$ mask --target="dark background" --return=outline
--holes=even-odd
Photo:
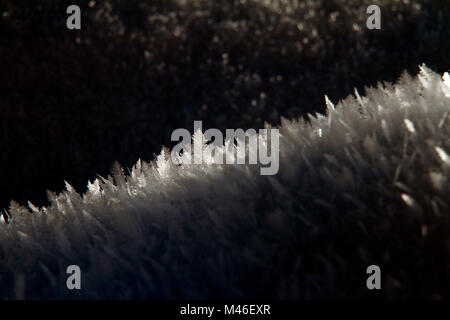
[[[335,103],[353,92],[354,86],[363,94],[363,85],[376,85],[376,81],[394,81],[404,69],[416,74],[418,64],[425,63],[438,73],[450,69],[450,1],[345,1],[341,0],[303,1],[289,13],[285,7],[275,8],[262,5],[263,1],[189,1],[185,6],[171,0],[141,1],[36,1],[0,0],[0,207],[8,208],[11,198],[24,204],[29,200],[38,205],[46,205],[46,190],[62,191],[65,179],[82,193],[88,181],[98,174],[106,176],[115,160],[129,168],[137,159],[150,160],[160,152],[162,145],[170,146],[170,135],[174,129],[182,127],[192,131],[193,120],[203,120],[204,127],[229,128],[261,128],[265,121],[274,125],[279,124],[281,116],[291,118],[324,111],[324,94]],[[77,3],[82,9],[82,31],[66,29],[66,7]],[[367,30],[365,9],[371,4],[378,4],[382,10],[382,30]]]

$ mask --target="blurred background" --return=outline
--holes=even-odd
[[[317,112],[324,112],[324,94],[336,103],[357,89],[363,94],[365,85],[374,86],[379,81],[395,81],[404,69],[416,74],[421,63],[440,73],[450,69],[450,0],[388,0],[384,1],[320,0],[310,1],[288,0],[157,0],[59,1],[0,0],[0,208],[7,209],[12,198],[23,205],[29,200],[38,205],[47,205],[46,189],[61,192],[65,179],[80,192],[84,191],[88,180],[100,175],[107,176],[115,160],[125,167],[131,167],[138,158],[148,161],[160,152],[162,145],[171,146],[170,135],[177,127],[192,130],[193,120],[203,120],[203,128],[262,128],[265,122],[278,126],[281,117],[294,118]],[[366,25],[366,8],[372,4],[380,5],[382,15],[382,30],[367,30]],[[79,5],[82,13],[81,30],[67,30],[66,25],[66,8],[73,3]]]

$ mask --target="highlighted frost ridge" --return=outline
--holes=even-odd
[[[378,264],[384,271],[383,294],[387,297],[449,297],[448,268],[450,257],[446,245],[450,239],[449,213],[450,127],[450,79],[448,73],[441,77],[423,66],[415,79],[405,73],[396,84],[367,89],[366,96],[351,96],[335,105],[326,98],[327,115],[310,116],[310,122],[284,119],[279,129],[279,173],[273,176],[260,176],[260,165],[174,164],[165,148],[153,163],[138,162],[127,176],[117,165],[111,177],[98,179],[88,184],[88,191],[80,196],[67,183],[67,191],[57,195],[50,193],[51,206],[39,209],[30,203],[29,209],[12,203],[0,226],[0,294],[2,298],[187,298],[236,297],[297,298],[362,297],[368,293],[358,277],[370,264]],[[65,290],[66,268],[70,265],[79,265],[82,272],[83,290],[76,292]]]

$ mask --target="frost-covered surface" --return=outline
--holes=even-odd
[[[39,206],[46,205],[46,189],[61,192],[67,179],[78,192],[85,192],[86,182],[99,174],[106,176],[115,160],[129,168],[140,158],[149,162],[161,149],[161,145],[169,146],[171,132],[177,128],[190,128],[194,120],[202,120],[207,128],[261,128],[265,122],[279,126],[281,116],[291,119],[317,112],[324,112],[323,95],[328,95],[332,101],[337,101],[366,85],[374,86],[379,81],[393,81],[405,69],[414,74],[418,72],[417,65],[423,63],[439,73],[447,72],[450,47],[450,0],[117,0],[56,0],[34,1],[1,0],[0,7],[0,209],[7,209],[11,198],[25,206],[28,199]],[[66,28],[67,6],[77,3],[82,8],[82,31],[71,31]],[[377,3],[382,11],[382,30],[366,29],[367,6]]]
[[[277,176],[260,176],[258,165],[201,165],[175,166],[169,160],[168,150],[164,150],[154,163],[138,162],[127,176],[118,166],[109,179],[98,179],[89,184],[89,191],[81,197],[67,184],[67,191],[58,195],[50,194],[51,206],[44,208],[11,206],[9,223],[0,225],[0,293],[3,298],[198,298],[225,297],[327,298],[371,296],[365,286],[367,265],[378,264],[383,272],[381,297],[450,297],[450,222],[449,172],[450,168],[450,77],[446,73],[442,78],[423,66],[415,79],[404,73],[396,85],[385,84],[369,90],[363,98],[357,92],[335,106],[327,99],[327,116],[311,117],[311,125],[304,122],[283,120],[280,129],[280,170]],[[82,290],[78,292],[67,291],[65,267],[76,263],[83,271]]]

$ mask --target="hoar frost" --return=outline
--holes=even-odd
[[[169,158],[169,150],[164,148],[156,160],[150,163],[138,161],[127,176],[117,164],[111,176],[89,182],[87,192],[80,196],[67,183],[67,191],[57,195],[49,193],[51,206],[39,208],[30,203],[28,209],[13,202],[8,212],[3,212],[0,228],[0,294],[2,298],[263,298],[325,298],[364,297],[369,294],[358,277],[369,265],[378,264],[384,274],[382,296],[387,297],[448,297],[450,253],[446,245],[450,240],[449,156],[450,152],[450,82],[448,73],[441,77],[423,66],[415,79],[405,73],[396,84],[367,89],[365,96],[351,96],[335,105],[326,98],[327,115],[310,116],[308,120],[283,120],[279,130],[279,173],[273,176],[260,176],[259,165],[230,165],[211,163],[176,165]],[[79,265],[82,273],[83,289],[76,292],[65,289],[66,269],[70,265]]]

